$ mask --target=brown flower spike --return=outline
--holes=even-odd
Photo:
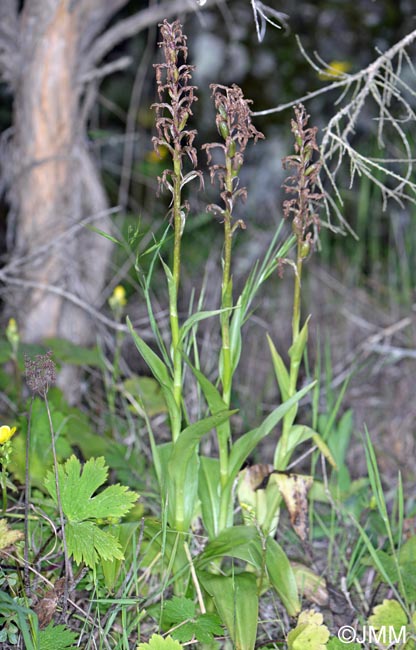
[[[317,127],[307,128],[309,117],[303,105],[299,105],[294,107],[295,117],[291,122],[291,130],[295,137],[295,155],[286,156],[282,161],[284,169],[294,169],[295,173],[287,178],[283,186],[287,194],[293,194],[294,197],[283,202],[283,213],[285,218],[292,218],[292,230],[296,236],[302,257],[308,256],[313,239],[311,229],[314,225],[319,230],[320,222],[315,208],[319,206],[323,197],[322,193],[314,192],[314,188],[317,183],[321,165],[321,161],[312,162],[314,152],[320,153],[316,141]]]
[[[195,169],[197,162],[197,153],[193,143],[197,131],[185,129],[189,117],[193,114],[191,107],[197,99],[194,92],[197,88],[190,83],[194,67],[186,63],[188,54],[187,39],[182,32],[182,26],[178,20],[171,23],[165,20],[160,26],[160,31],[162,39],[158,44],[163,50],[164,62],[155,65],[157,89],[160,102],[152,105],[156,112],[156,127],[158,135],[152,139],[156,153],[160,147],[166,147],[169,151],[174,162],[174,170],[166,169],[158,179],[160,187],[164,187],[174,194],[175,181],[180,184],[180,189],[188,182],[198,176],[202,185],[203,180],[201,172],[194,170],[183,176],[182,171],[182,158],[187,155]],[[188,212],[188,206],[186,202],[181,208]]]
[[[208,210],[223,217],[227,211],[232,216],[233,207],[237,198],[246,199],[247,193],[246,188],[238,188],[238,175],[244,161],[244,154],[248,141],[253,138],[255,142],[265,136],[255,128],[251,120],[250,100],[245,99],[241,88],[235,84],[230,87],[212,83],[211,87],[216,110],[216,123],[219,134],[223,137],[224,143],[213,143],[205,144],[202,148],[206,150],[212,183],[217,176],[222,191],[221,196],[225,205],[225,210],[214,204],[208,206]],[[224,151],[225,164],[212,164],[212,151],[215,147]],[[244,222],[238,221],[235,226],[245,227]]]

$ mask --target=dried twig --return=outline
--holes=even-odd
[[[305,102],[334,90],[342,91],[335,105],[341,106],[330,120],[324,131],[324,136],[320,147],[322,163],[336,201],[326,194],[326,203],[328,218],[332,209],[343,222],[339,208],[343,203],[336,179],[341,165],[346,159],[350,168],[350,184],[352,184],[356,175],[366,177],[380,189],[384,210],[389,199],[393,199],[402,206],[406,200],[416,204],[416,184],[412,178],[414,167],[414,159],[408,137],[404,129],[405,125],[416,121],[416,113],[412,105],[416,96],[416,91],[406,83],[403,77],[403,68],[405,63],[414,75],[415,71],[407,50],[416,39],[416,29],[385,52],[381,54],[367,67],[354,74],[334,74],[334,81],[319,89],[291,102],[267,110],[257,111],[252,115],[266,115],[282,111],[300,102]],[[351,141],[357,126],[364,114],[364,110],[373,110],[373,119],[371,123],[376,125],[375,134],[379,148],[385,148],[386,131],[387,125],[393,132],[395,143],[403,150],[395,157],[370,157],[359,151]],[[328,74],[318,57],[319,65],[306,54],[298,38],[299,46],[303,55],[317,72]]]
[[[97,38],[84,62],[84,73],[98,64],[116,45],[164,19],[168,19],[181,13],[200,10],[198,4],[193,0],[172,0],[157,6],[151,6],[123,20],[118,21],[116,25],[108,30],[101,36]],[[207,0],[203,8],[207,8],[225,0]]]

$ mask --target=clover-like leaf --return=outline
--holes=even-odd
[[[328,628],[323,623],[323,615],[312,610],[307,610],[300,613],[296,628],[290,631],[287,638],[289,650],[326,650],[326,644],[330,635]]]
[[[165,602],[163,608],[162,621],[163,629],[175,628],[172,632],[172,637],[180,642],[185,643],[194,639],[202,643],[210,643],[214,640],[214,635],[221,635],[224,633],[219,616],[216,614],[196,614],[196,604],[192,600],[187,598],[174,596],[173,598]]]
[[[165,638],[157,634],[153,634],[149,642],[150,643],[139,643],[136,650],[181,650],[183,647],[179,642],[174,640],[169,636]]]
[[[354,642],[350,643],[344,642],[337,637],[331,637],[327,645],[327,650],[361,650],[362,646],[359,644]]]
[[[170,626],[177,625],[188,619],[194,618],[196,609],[195,603],[190,599],[182,597],[173,596],[173,597],[165,602],[163,608],[163,619],[164,623]]]
[[[398,601],[394,600],[385,599],[382,604],[378,605],[373,609],[373,613],[369,618],[369,624],[377,630],[378,630],[384,627],[388,628],[392,627],[396,632],[400,632],[401,628],[408,623],[408,619],[406,613]]]

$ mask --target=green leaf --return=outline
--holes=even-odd
[[[185,321],[181,327],[179,332],[180,342],[183,342],[187,334],[192,327],[197,323],[201,321],[212,317],[225,312],[229,312],[229,309],[216,309],[218,310],[200,311],[196,312],[198,313],[193,314]]]
[[[232,375],[234,373],[238,366],[241,355],[242,347],[242,332],[241,332],[244,322],[246,314],[246,306],[243,293],[239,298],[233,312],[230,325],[230,341],[231,363]]]
[[[173,634],[174,637],[183,642],[189,641],[193,638],[204,644],[212,643],[214,639],[214,635],[222,636],[224,633],[220,618],[217,614],[209,613],[199,615],[194,621],[187,623],[176,630]]]
[[[106,588],[111,592],[117,588],[125,577],[129,570],[134,559],[138,543],[140,523],[136,521],[112,525],[108,532],[114,537],[120,548],[123,558],[117,559],[113,557],[109,560],[101,559],[101,564]]]
[[[416,536],[413,536],[406,541],[401,547],[399,553],[399,561],[400,571],[402,578],[405,595],[408,601],[412,602],[416,602]]]
[[[173,383],[166,366],[163,362],[144,341],[134,330],[129,318],[127,318],[127,323],[135,344],[141,355],[147,364],[153,375],[160,385],[169,411],[172,425],[180,423],[181,418],[181,414],[175,400],[173,389]]]
[[[0,339],[0,364],[3,364],[9,361],[12,357],[12,349],[11,345],[8,341],[4,339]]]
[[[228,419],[238,411],[235,410],[226,410],[198,421],[190,425],[181,432],[173,447],[171,462],[172,466],[179,472],[179,467],[184,467],[193,453],[203,435],[204,435],[220,424]]]
[[[30,435],[30,474],[31,484],[42,490],[47,470],[53,466],[53,460],[50,427],[47,412],[42,398],[37,397],[33,399]],[[67,439],[67,431],[71,424],[66,415],[50,399],[49,406],[55,433],[55,443],[58,462],[70,456],[72,451]],[[26,417],[19,422],[18,433],[14,436],[12,453],[9,468],[21,483],[25,483],[25,457],[27,424]]]
[[[163,605],[163,620],[164,624],[171,626],[181,623],[185,620],[194,618],[196,610],[195,602],[187,598],[174,596],[169,600],[165,601]]]
[[[13,618],[17,623],[21,633],[25,650],[40,650],[33,644],[32,636],[28,621],[29,617],[33,617],[33,612],[29,609],[20,605],[18,601],[0,589],[0,611],[2,615]]]
[[[299,367],[302,360],[303,353],[307,342],[308,336],[308,327],[310,316],[308,316],[301,330],[290,348],[288,352],[292,363]]]
[[[88,366],[102,368],[103,364],[101,354],[98,347],[88,348],[75,344],[65,339],[50,338],[45,340],[46,347],[53,352],[54,358],[64,363],[65,363],[77,366]]]
[[[347,452],[350,447],[350,442],[353,431],[353,411],[350,409],[343,414],[335,427],[335,426],[329,431],[328,440],[328,445],[332,453],[336,463],[339,468],[343,466],[345,462]]]
[[[66,650],[70,648],[75,648],[76,639],[78,635],[68,629],[63,625],[55,625],[51,623],[44,629],[39,631],[38,636],[38,650]]]
[[[326,644],[330,635],[328,628],[323,623],[323,615],[312,610],[302,611],[299,617],[296,628],[290,631],[287,638],[288,644],[288,650],[326,650]]]
[[[162,615],[162,625],[164,629],[166,628],[177,627],[172,633],[173,638],[184,643],[191,641],[194,638],[202,643],[209,643],[213,641],[214,635],[222,635],[223,631],[219,617],[215,614],[205,614],[197,615],[195,603],[192,600],[185,598],[174,597],[164,603]]]
[[[98,560],[122,559],[123,555],[120,545],[116,538],[108,532],[100,529],[97,524],[105,520],[117,519],[125,515],[133,506],[139,496],[124,486],[118,485],[109,486],[95,496],[91,496],[106,480],[108,472],[104,458],[90,459],[84,466],[82,472],[80,462],[74,455],[63,465],[58,466],[59,485],[62,509],[67,519],[65,529],[69,554],[74,556],[77,563],[84,562],[90,567],[94,567]],[[54,472],[48,471],[44,486],[57,504],[56,488]]]
[[[177,292],[176,283],[171,270],[168,265],[164,262],[162,257],[159,258],[161,262],[166,276],[168,286],[169,300],[169,305],[172,306],[177,304]]]
[[[239,438],[233,446],[230,454],[229,465],[229,476],[228,483],[232,484],[246,459],[262,439],[267,436],[285,415],[304,395],[308,393],[316,382],[312,382],[270,413],[260,426],[248,432]]]
[[[89,519],[103,519],[123,517],[133,506],[139,496],[124,486],[118,485],[109,486],[93,498],[93,493],[106,481],[108,470],[103,457],[89,459],[82,468],[80,462],[73,454],[65,464],[58,467],[61,501],[63,511],[69,521],[77,522]],[[46,488],[56,503],[56,490],[54,473],[49,470],[45,483]]]
[[[123,382],[123,389],[135,399],[140,401],[143,404],[146,414],[150,417],[167,412],[167,407],[159,382],[155,379],[151,377],[141,376],[134,375]],[[130,408],[134,411],[137,410],[133,407]]]
[[[116,559],[120,560],[124,557],[119,543],[115,537],[109,533],[100,529],[97,525],[89,521],[82,522],[68,522],[65,527],[67,545],[69,554],[73,556],[77,564],[85,563],[89,567],[94,568],[98,561],[102,559],[111,561],[112,559]]]
[[[196,559],[195,563],[197,567],[201,568],[212,560],[226,556],[237,558],[247,562],[260,569],[262,565],[262,548],[258,530],[253,526],[237,525],[220,531],[218,536],[207,544],[203,551]]]
[[[399,578],[397,565],[393,557],[386,552],[381,550],[375,550],[378,562],[369,560],[375,567],[379,569],[378,563],[382,566],[388,579],[391,584],[396,584]],[[385,582],[384,575],[383,577]]]
[[[289,374],[283,361],[283,360],[277,351],[270,336],[267,333],[267,338],[272,358],[276,378],[279,386],[281,397],[283,402],[289,398],[290,390],[290,381]]]
[[[327,644],[327,650],[361,650],[362,646],[359,644],[354,642],[352,643],[347,643],[342,641],[337,637],[331,637]]]
[[[412,536],[401,546],[399,554],[399,563],[402,564],[416,561],[416,536]]]
[[[220,466],[219,459],[200,456],[200,467],[198,493],[201,504],[202,517],[205,528],[208,534],[209,539],[213,539],[218,535],[219,529],[220,497]]]
[[[253,650],[255,646],[258,620],[258,598],[256,577],[250,573],[244,572],[230,577],[222,576],[216,576],[205,573],[201,577],[201,581],[204,588],[213,598],[217,610],[221,619],[225,624],[233,641],[236,650]]]
[[[189,359],[184,355],[185,360],[191,369],[197,380],[201,388],[209,408],[212,415],[216,414],[227,409],[227,406],[223,400],[221,395],[217,388],[207,379],[203,373],[193,366]],[[225,443],[230,438],[230,421],[228,418],[224,423],[217,425],[217,433],[219,440]]]
[[[300,610],[300,605],[296,580],[292,567],[285,553],[278,543],[272,538],[268,536],[266,546],[266,566],[270,581],[279,596],[289,615],[294,617]]]
[[[172,446],[172,451],[168,463],[168,481],[167,488],[168,492],[169,518],[171,525],[183,531],[187,529],[194,515],[197,498],[199,466],[199,457],[197,453],[197,447],[202,436],[207,433],[230,417],[236,411],[225,411],[199,421],[189,426],[181,432],[178,439]],[[178,512],[178,508],[183,511]]]
[[[395,600],[384,599],[382,604],[378,605],[373,609],[373,613],[368,620],[369,624],[377,630],[379,630],[384,627],[388,629],[388,628],[392,627],[396,633],[399,633],[402,627],[408,623],[408,618],[400,603]]]
[[[98,234],[108,240],[124,248],[125,244],[108,233],[92,225],[88,224],[85,227],[89,230]]]
[[[289,442],[286,454],[291,455],[294,450],[297,446],[310,439],[312,439],[314,443],[318,448],[321,453],[336,470],[337,468],[336,463],[328,446],[318,432],[311,428],[305,425],[295,425],[291,427],[289,435]]]
[[[173,640],[171,636],[165,637],[165,638],[157,634],[153,634],[149,642],[150,643],[139,643],[136,650],[180,650],[183,646],[177,641]]]

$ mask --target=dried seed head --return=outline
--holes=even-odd
[[[43,355],[36,355],[32,360],[29,356],[25,355],[25,373],[27,384],[33,395],[34,394],[38,394],[44,397],[47,393],[50,385],[56,381],[56,367],[54,362],[51,357],[53,352],[49,351]]]

